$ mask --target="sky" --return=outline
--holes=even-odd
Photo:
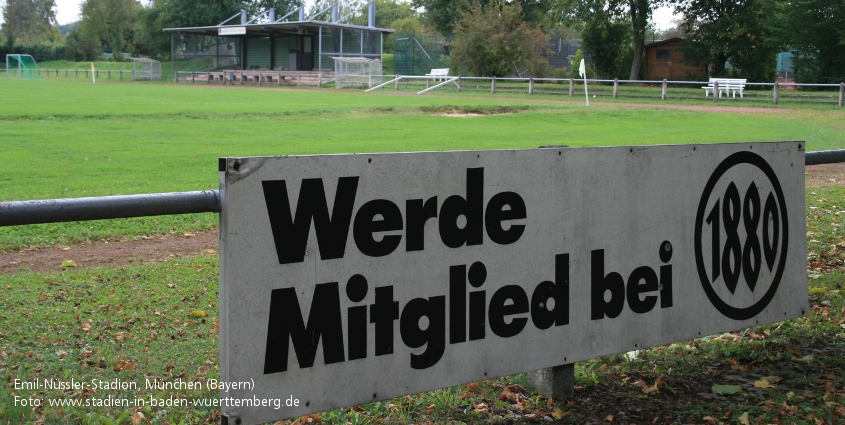
[[[73,22],[79,19],[79,11],[82,0],[55,0],[57,13],[57,22],[60,24],[65,24]],[[673,27],[672,22],[673,16],[672,9],[668,7],[662,7],[654,12],[653,19],[658,30],[664,30]],[[3,18],[0,18],[1,23]]]

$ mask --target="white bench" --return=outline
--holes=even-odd
[[[722,92],[727,96],[730,92],[734,99],[738,91],[742,99],[744,97],[743,92],[747,79],[710,78],[708,85],[701,88],[705,90],[705,94],[706,98],[714,89],[715,85],[718,81],[719,97],[722,97]]]
[[[435,77],[434,79],[438,81],[443,80],[448,76],[450,68],[442,68],[440,69],[431,69],[431,73],[425,74],[426,76]]]

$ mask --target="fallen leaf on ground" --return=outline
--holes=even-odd
[[[607,415],[604,419],[605,421],[612,422],[614,417],[613,415]]]
[[[133,425],[140,425],[146,423],[147,423],[145,416],[140,412],[136,412],[131,418]]]
[[[765,380],[772,384],[778,384],[782,379],[781,377],[775,376],[767,376],[760,379]]]
[[[73,260],[63,260],[61,264],[62,267],[77,267],[77,265],[75,261]]]
[[[202,310],[193,310],[190,312],[190,316],[195,317],[206,317],[207,315],[207,313]]]
[[[744,412],[738,419],[738,422],[743,425],[749,425],[749,416],[748,412]]]
[[[755,388],[763,389],[768,388],[774,388],[774,384],[773,386],[769,381],[765,379],[760,379],[762,380],[755,381],[754,384]]]
[[[563,410],[559,408],[555,408],[551,415],[552,416],[556,419],[560,420],[561,419],[565,416],[566,416],[565,412],[563,412]]]

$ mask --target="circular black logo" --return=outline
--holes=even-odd
[[[788,218],[782,188],[771,166],[760,156],[751,152],[739,152],[729,156],[718,165],[703,190],[695,222],[695,252],[698,273],[704,290],[712,304],[725,316],[737,320],[749,319],[760,313],[774,297],[781,279],[786,261],[788,242]]]

